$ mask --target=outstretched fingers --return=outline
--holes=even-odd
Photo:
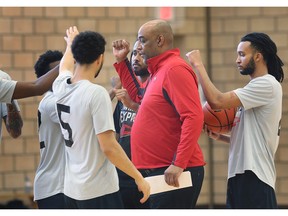
[[[72,26],[70,27],[66,30],[66,36],[64,38],[68,46],[69,45],[70,45],[70,47],[73,41],[77,34],[78,36],[79,32],[76,26]]]

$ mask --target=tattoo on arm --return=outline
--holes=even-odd
[[[7,115],[5,119],[6,128],[9,133],[12,136],[10,137],[16,138],[20,136],[22,132],[23,121],[19,111],[18,110],[13,100],[12,103],[13,104],[7,104]]]

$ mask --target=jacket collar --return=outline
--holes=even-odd
[[[175,56],[179,56],[180,54],[180,50],[177,48],[172,49],[168,50],[161,54],[157,56],[151,58],[147,60],[148,70],[151,75],[155,75],[153,74],[157,73],[158,69],[162,67],[163,65],[167,64],[167,60],[172,57]]]

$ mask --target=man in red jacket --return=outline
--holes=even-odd
[[[150,80],[147,87],[132,128],[131,141],[132,163],[142,172],[151,176],[164,174],[166,183],[175,187],[179,187],[178,179],[182,172],[188,170],[191,174],[193,186],[152,195],[150,201],[150,208],[186,208],[194,208],[201,190],[204,174],[204,167],[205,163],[202,151],[198,143],[203,124],[203,115],[198,88],[198,84],[196,75],[188,64],[181,58],[179,49],[173,47],[173,33],[171,27],[166,21],[160,20],[152,20],[141,26],[138,32],[138,36],[139,44],[138,49],[148,65],[148,70],[150,74]]]

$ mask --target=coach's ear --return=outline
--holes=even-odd
[[[164,45],[165,41],[165,37],[162,35],[158,35],[157,39],[156,43],[157,41],[157,46],[160,47],[162,47]]]

